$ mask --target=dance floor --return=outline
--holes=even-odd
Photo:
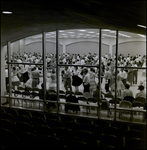
[[[80,106],[80,111],[78,112],[74,112],[70,110],[67,112],[65,112],[65,104],[60,104],[59,111],[57,111],[57,108],[52,108],[48,109],[48,112],[57,113],[57,112],[61,114],[68,114],[76,116],[84,116],[92,118],[98,118],[97,113],[97,108],[91,107],[90,108],[90,113],[86,106]],[[12,102],[12,107],[17,108],[33,110],[38,111],[42,111],[44,110],[42,102],[37,102],[37,99],[39,99],[39,97],[35,97],[36,102],[34,103],[29,102],[31,101],[27,101],[27,105],[23,100],[23,105],[21,100],[18,101],[13,99]],[[116,120],[121,121],[132,122],[137,123],[139,122],[144,124],[146,123],[145,120],[141,120],[143,119],[143,115],[141,112],[137,112],[133,114],[133,117],[131,121],[130,118],[130,113],[129,111],[124,113],[123,114],[119,119],[119,112],[117,109],[116,113]],[[111,111],[111,113],[108,118],[108,110],[100,110],[99,115],[99,116],[101,119],[114,120],[114,105],[111,105],[110,103],[110,108],[113,108],[109,111]],[[137,91],[138,86],[136,85],[138,85],[140,81],[145,80],[146,82],[146,77],[144,76],[142,76],[142,70],[138,71],[138,83],[136,84],[134,84],[129,88],[133,91],[134,97],[138,90]],[[65,91],[64,85],[61,78],[61,74],[60,77],[60,90],[64,90]],[[79,88],[79,91],[83,92],[83,86],[82,84]],[[40,78],[40,83],[38,87],[40,88],[42,87],[40,87],[43,80],[44,79]],[[47,88],[48,88],[50,81],[50,79],[48,79],[47,82]],[[86,102],[80,101],[79,100],[79,104],[86,104]],[[104,88],[104,82],[105,84],[104,78],[101,86]],[[60,99],[60,102],[65,102],[65,99]],[[95,105],[96,107],[96,104],[91,103],[90,105],[93,106]],[[73,92],[75,92],[75,89],[72,85]],[[108,101],[112,98],[106,98]],[[8,103],[7,105],[4,105],[4,107],[8,107]],[[119,104],[117,104],[117,108],[119,107]],[[143,108],[138,108],[141,110],[143,110]],[[14,106],[14,102],[15,100],[15,104]]]

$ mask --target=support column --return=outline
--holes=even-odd
[[[113,51],[113,45],[109,45],[109,55],[110,53],[112,57]]]
[[[24,39],[20,39],[22,40],[19,40],[19,50],[20,54],[23,54],[25,51],[25,43]]]
[[[11,64],[9,64],[11,61],[11,44],[9,41],[7,44],[7,49],[8,63],[8,71],[9,83],[9,107],[13,106],[12,105],[12,99],[10,99],[10,98],[12,95],[12,88],[11,75]]]
[[[43,107],[44,111],[46,111],[46,104],[45,106],[46,100],[46,34],[44,31],[42,34],[42,46],[43,60],[43,86],[44,84],[43,89],[44,92],[43,97],[44,102]]]
[[[63,53],[66,53],[66,45],[63,44]]]
[[[6,89],[5,80],[5,58],[6,46],[2,46],[4,47],[1,47],[1,51],[0,55],[1,59],[1,86],[0,91],[1,89],[0,93],[1,91],[1,96],[4,96],[5,94]]]

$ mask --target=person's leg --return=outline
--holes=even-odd
[[[84,92],[90,92],[90,85],[88,84],[89,85],[84,85]]]
[[[75,92],[78,92],[79,91],[79,87],[77,86],[75,86]]]
[[[67,80],[65,80],[64,83],[64,87],[67,92],[68,90],[67,85],[68,87],[67,82]]]
[[[72,90],[71,81],[72,80],[68,79],[68,86],[70,89],[71,92]]]

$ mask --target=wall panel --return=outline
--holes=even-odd
[[[35,43],[31,43],[27,45],[26,46],[26,52],[32,52],[30,53],[38,52],[42,53],[42,42],[33,42]],[[55,54],[56,52],[56,44],[52,42],[46,42],[46,53],[50,53]],[[59,47],[59,54],[63,52],[63,47],[61,44]]]
[[[130,41],[132,42],[127,42],[119,43],[118,46],[118,54],[122,54],[121,53],[125,55],[123,56],[127,56],[128,54],[132,55],[136,55],[137,54],[142,55],[140,56],[146,55],[146,42],[144,41]],[[113,54],[115,54],[116,48],[115,44],[114,46],[113,44]]]
[[[99,44],[98,42],[86,41],[81,41],[83,42],[78,42],[72,43],[68,45],[66,45],[66,52],[72,53],[74,54],[78,53],[81,54],[85,54],[83,53],[88,54],[90,51],[93,55],[93,53],[99,54]],[[102,55],[106,54],[104,53],[109,53],[109,45],[103,44],[102,45]]]

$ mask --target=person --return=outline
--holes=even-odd
[[[40,72],[36,71],[36,67],[32,68],[31,72],[32,70],[31,76],[32,74],[32,88],[36,87],[39,83],[39,73]]]
[[[128,70],[127,81],[130,82],[130,86],[132,86],[133,82],[133,69],[129,68]],[[131,67],[131,64],[129,64],[128,67]]]
[[[133,93],[131,89],[130,91],[130,83],[128,81],[125,85],[125,88],[122,92],[122,96],[121,94],[122,98],[123,100],[125,96],[132,96],[133,98]]]
[[[99,89],[99,85],[97,85],[97,89],[93,91],[93,97],[97,99],[99,98]],[[101,89],[101,97],[100,98],[105,98],[106,93],[104,92],[102,88]]]
[[[8,65],[5,65],[5,77],[6,89],[7,87],[9,82],[8,77]]]
[[[83,71],[83,80],[84,92],[89,92],[90,94],[90,75],[89,77],[88,69],[85,68]]]
[[[138,69],[133,69],[133,84],[137,84],[138,73]],[[132,62],[132,67],[137,67],[137,65],[135,61]]]
[[[90,74],[89,72],[90,76],[90,91],[92,94],[95,89],[96,91],[96,83],[95,78],[96,76],[94,72],[95,70],[92,68],[90,68]]]
[[[82,83],[82,79],[79,77],[79,73],[78,68],[77,66],[74,66],[75,69],[73,71],[72,82],[72,86],[75,86],[75,92],[78,92],[79,91],[79,87]]]
[[[121,79],[124,85],[125,86],[127,79],[127,74],[125,70],[123,69],[125,68],[121,68],[120,72],[119,70],[119,74],[121,77]]]
[[[14,91],[16,88],[20,83],[20,81],[18,77],[17,76],[18,71],[17,70],[15,66],[12,68],[12,74],[11,78],[13,89]]]
[[[63,75],[64,87],[67,92],[69,87],[70,91],[72,91],[71,80],[71,73],[68,67],[69,66],[65,66],[64,74]]]
[[[51,76],[51,81],[49,86],[49,90],[53,90],[56,91],[56,74],[55,69],[52,69],[52,72],[50,78]]]
[[[119,74],[117,75],[116,86],[117,84],[116,88],[117,86],[116,92],[117,90],[118,97],[121,97],[121,91],[125,88],[123,82],[122,83],[121,78]],[[115,91],[115,81],[111,86],[111,91]]]
[[[112,75],[111,77],[111,72],[109,71],[109,67],[106,68],[105,77],[105,87],[106,93],[109,93],[109,85],[111,81]]]
[[[146,99],[146,91],[144,89],[144,85],[142,84],[141,83],[138,87],[139,92],[136,93],[135,98],[140,97],[142,97]]]

